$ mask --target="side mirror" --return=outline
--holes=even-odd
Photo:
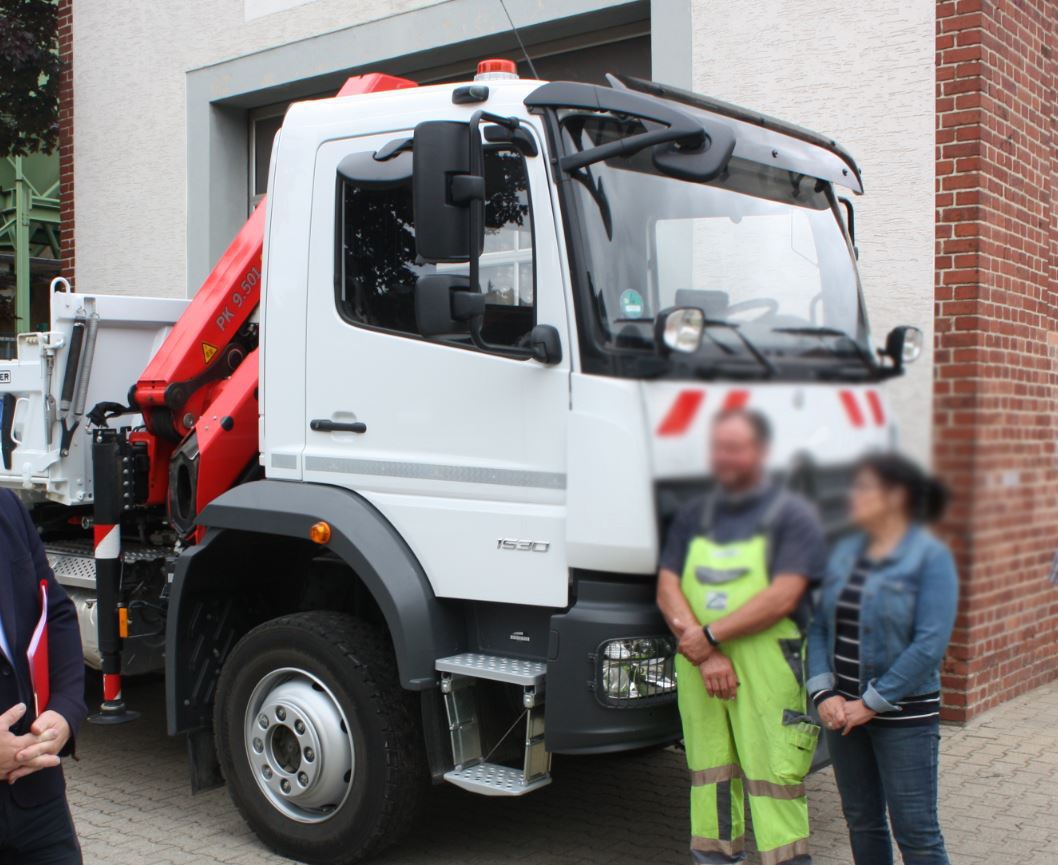
[[[466,123],[447,121],[425,121],[415,126],[413,152],[413,205],[416,247],[419,257],[431,262],[466,262],[480,254],[484,240],[484,214],[485,180],[482,167],[483,161],[482,146],[479,128]]]
[[[718,125],[710,126],[705,132],[705,141],[695,147],[681,147],[679,142],[672,141],[656,145],[652,152],[653,164],[661,171],[673,177],[694,182],[706,182],[718,176],[728,165],[732,157],[736,142],[734,133],[726,127]]]
[[[472,320],[484,315],[486,302],[483,294],[471,290],[468,277],[445,274],[430,274],[418,278],[415,288],[415,314],[418,331],[423,337],[462,336],[470,333]]]
[[[913,362],[921,355],[924,339],[922,331],[916,327],[910,326],[897,326],[887,334],[885,347],[880,353],[892,359],[896,373],[901,372],[905,365]]]
[[[675,307],[660,311],[655,320],[655,344],[660,354],[665,355],[675,352],[691,354],[700,349],[705,325],[705,314],[703,310],[693,307]]]

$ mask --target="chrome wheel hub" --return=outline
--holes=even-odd
[[[285,815],[300,822],[312,823],[326,821],[338,810],[348,795],[355,767],[355,756],[348,722],[336,698],[320,680],[308,672],[294,668],[283,668],[267,674],[253,690],[244,716],[244,736],[247,760],[258,786],[272,805]]]

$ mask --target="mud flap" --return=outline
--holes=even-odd
[[[212,730],[200,729],[191,731],[187,735],[187,743],[192,793],[193,795],[223,786],[225,781],[220,769]]]

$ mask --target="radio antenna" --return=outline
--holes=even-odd
[[[539,79],[539,76],[517,28],[507,8],[504,0],[498,0],[505,14],[527,64],[534,79]]]

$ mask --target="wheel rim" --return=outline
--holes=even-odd
[[[299,822],[314,823],[326,821],[340,809],[350,791],[355,768],[355,752],[347,718],[333,693],[314,675],[298,668],[282,668],[269,673],[255,687],[248,702],[244,719],[244,742],[251,773],[264,796],[281,813]]]

